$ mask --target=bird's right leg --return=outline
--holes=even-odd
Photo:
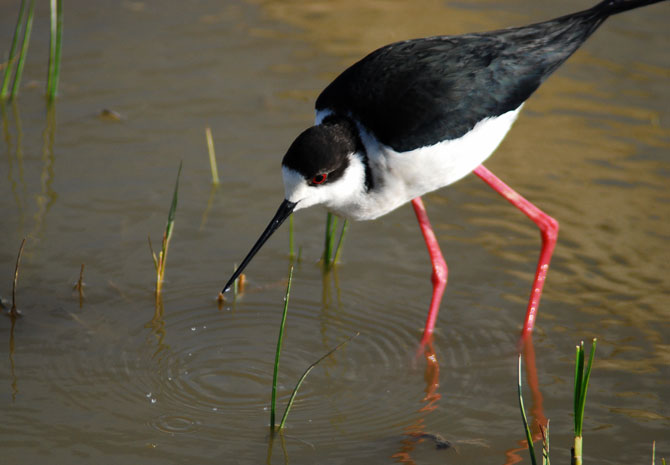
[[[473,172],[497,192],[519,209],[539,227],[542,240],[542,246],[531,291],[521,335],[523,339],[532,332],[537,315],[540,300],[549,265],[556,243],[559,227],[558,221],[545,213],[520,195],[498,178],[483,165],[479,165]]]

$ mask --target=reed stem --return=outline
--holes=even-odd
[[[208,125],[205,129],[207,143],[209,156],[210,165],[212,177],[212,183],[217,187],[220,183],[217,165],[213,139],[211,129]]]
[[[361,333],[356,333],[336,346],[320,358],[311,364],[304,372],[299,379],[290,397],[287,405],[279,425],[278,429],[281,430],[284,428],[287,417],[290,410],[292,406],[298,391],[303,382],[312,369],[322,361],[338,350],[349,342],[355,337],[356,337]]]
[[[531,432],[528,424],[527,417],[525,411],[522,392],[522,356],[520,353],[518,356],[518,383],[517,387],[518,393],[518,397],[522,420],[523,422],[530,456],[532,465],[537,465],[536,460],[534,447]]]
[[[30,41],[33,21],[34,5],[35,1],[31,0],[25,27],[24,34],[19,57],[10,96],[10,100],[15,98],[18,92],[25,62]]]
[[[15,27],[10,48],[9,54],[3,76],[2,86],[0,88],[0,100],[3,100],[7,98],[9,94],[9,86],[14,65],[15,55],[19,37],[23,28],[26,0],[22,0],[20,6],[19,13]]]
[[[47,83],[47,97],[49,101],[53,101],[57,94],[60,70],[62,43],[62,29],[63,15],[62,0],[50,0],[50,48]]]
[[[156,289],[156,297],[160,296],[165,273],[167,256],[169,247],[169,243],[172,235],[175,219],[178,200],[178,195],[179,181],[182,168],[182,162],[180,162],[178,173],[175,184],[171,205],[169,212],[165,231],[163,236],[161,249],[157,257],[153,250],[150,238],[149,239],[149,244],[157,274]]]
[[[274,431],[275,427],[276,405],[276,391],[278,375],[278,370],[285,325],[292,281],[293,269],[292,265],[289,270],[289,276],[284,301],[284,305],[282,317],[277,344],[275,357],[271,401],[271,417],[270,422],[271,430]]]
[[[15,318],[19,315],[16,303],[16,293],[18,278],[20,263],[26,240],[25,236],[22,240],[17,256],[13,280],[12,293],[12,304],[10,310],[10,317]]]

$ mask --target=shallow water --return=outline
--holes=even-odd
[[[48,12],[39,5],[20,101],[3,109],[0,204],[4,232],[0,244],[0,296],[9,301],[14,263],[22,236],[28,238],[19,278],[18,302],[24,316],[15,323],[0,320],[0,447],[7,463],[315,463],[514,463],[518,457],[528,463],[516,398],[516,343],[539,247],[536,228],[473,175],[424,199],[451,270],[432,353],[414,358],[430,296],[429,263],[411,209],[407,206],[375,222],[351,224],[340,267],[324,277],[319,266],[325,216],[319,209],[296,214],[296,241],[303,258],[296,266],[280,373],[280,414],[302,370],[336,344],[360,330],[361,335],[313,370],[302,388],[288,420],[285,438],[269,447],[268,422],[273,358],[289,261],[285,226],[249,265],[247,292],[235,303],[218,310],[214,297],[282,200],[279,160],[295,135],[311,123],[315,96],[339,71],[370,50],[394,40],[443,33],[460,33],[529,23],[586,7],[585,2],[406,2],[200,1],[166,7],[165,2],[67,3],[60,96],[51,121],[42,100],[48,42]],[[526,388],[526,402],[536,418],[550,417],[553,460],[566,463],[571,443],[573,350],[578,340],[598,337],[599,345],[586,409],[585,463],[619,464],[648,461],[655,438],[661,455],[669,457],[670,237],[670,40],[667,31],[670,9],[665,3],[613,18],[529,100],[513,130],[486,166],[562,223],[559,241],[546,286],[528,365],[537,377],[537,391]],[[175,230],[170,250],[162,307],[156,310],[153,295],[153,267],[145,236],[160,242],[179,161],[184,160]],[[204,126],[212,126],[222,186],[211,189]],[[0,45],[8,47],[18,6],[0,0]],[[442,451],[421,434],[439,435],[455,446]],[[84,262],[84,301],[71,289]],[[120,122],[99,117],[104,108],[120,113]]]

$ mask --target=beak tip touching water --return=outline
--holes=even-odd
[[[286,218],[290,216],[297,204],[297,203],[285,199],[281,204],[274,216],[255,244],[228,281],[221,292],[222,295],[229,290],[233,283],[239,276],[258,251],[272,234],[279,228]]]

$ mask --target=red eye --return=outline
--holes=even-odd
[[[327,178],[327,174],[325,173],[321,174],[319,174],[313,177],[312,179],[312,183],[317,185],[321,184],[325,182]]]

